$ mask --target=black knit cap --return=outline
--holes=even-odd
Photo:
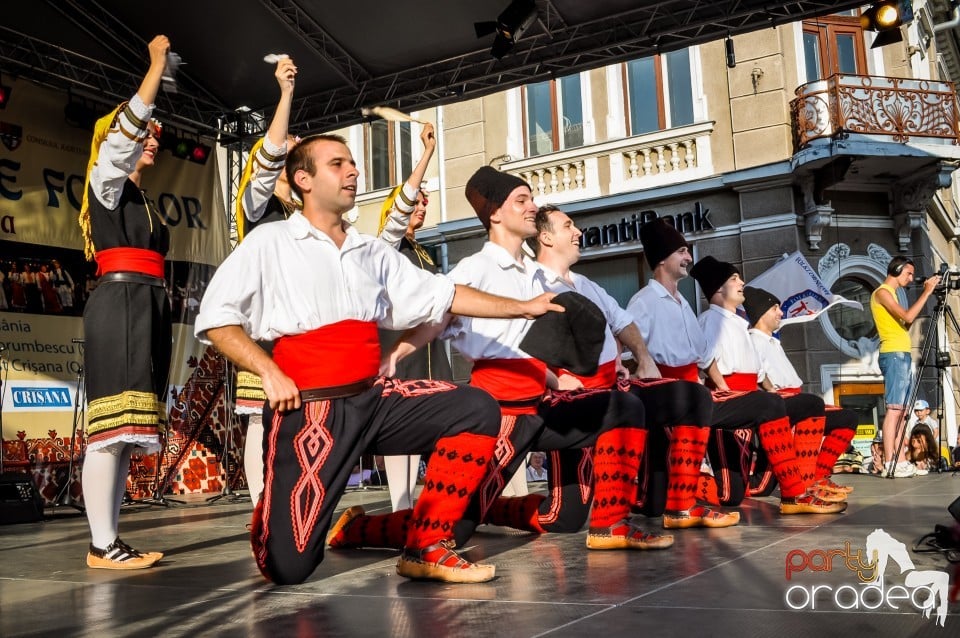
[[[708,301],[733,274],[740,274],[739,269],[729,262],[722,262],[713,257],[708,255],[696,263],[690,270],[690,274],[698,283]]]
[[[640,240],[643,246],[645,256],[649,265],[653,269],[678,249],[689,246],[682,234],[663,218],[658,218],[642,225],[639,230]]]
[[[523,186],[529,188],[529,184],[520,178],[508,173],[499,171],[489,166],[483,166],[474,173],[466,184],[465,195],[471,205],[474,209],[478,218],[486,229],[490,229],[490,218],[493,212],[500,208],[509,195],[518,187]]]
[[[747,286],[744,289],[745,300],[743,306],[747,316],[750,325],[755,325],[760,318],[773,307],[781,304],[780,300],[773,294],[764,289]]]
[[[599,307],[583,295],[570,291],[557,294],[551,301],[564,307],[566,312],[548,312],[535,320],[520,343],[520,348],[529,355],[542,361],[551,367],[567,369],[577,375],[586,376],[596,374],[604,341],[607,322]]]

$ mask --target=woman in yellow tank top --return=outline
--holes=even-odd
[[[889,263],[885,280],[871,295],[870,307],[880,339],[880,353],[878,362],[884,378],[884,395],[886,410],[882,426],[884,446],[884,475],[889,475],[892,466],[893,476],[899,478],[913,476],[914,472],[913,466],[906,460],[904,447],[896,448],[906,423],[903,417],[904,408],[912,384],[911,373],[911,344],[908,329],[920,313],[941,278],[937,274],[924,281],[923,290],[916,301],[906,310],[897,301],[896,292],[913,281],[915,270],[913,261],[903,256],[896,256]]]

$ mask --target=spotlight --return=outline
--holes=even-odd
[[[194,142],[186,138],[177,138],[171,149],[173,156],[179,159],[188,159],[194,150],[195,144]]]
[[[478,22],[474,24],[476,34],[479,39],[496,32],[495,38],[491,50],[491,55],[499,60],[510,51],[518,40],[537,18],[537,8],[534,0],[515,0],[498,16],[496,21]]]
[[[191,161],[202,165],[206,163],[211,151],[211,146],[202,143],[198,141],[190,153],[188,159]]]
[[[871,49],[902,41],[901,26],[913,21],[913,13],[912,0],[885,0],[881,2],[876,2],[868,9],[861,14],[861,25],[863,29],[878,32]]]
[[[12,89],[11,87],[6,85],[0,84],[0,109],[5,109],[11,93]]]

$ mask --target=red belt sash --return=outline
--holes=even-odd
[[[301,390],[343,386],[374,377],[379,376],[380,346],[376,323],[356,320],[344,320],[303,334],[278,338],[272,351],[274,360],[284,373],[292,379]]]
[[[794,396],[800,394],[802,388],[796,387],[798,388],[781,388],[776,392],[782,396]]]
[[[696,363],[691,363],[681,366],[670,366],[663,364],[657,363],[657,366],[662,376],[666,378],[691,381],[696,382],[700,382],[698,367]]]
[[[534,414],[546,388],[546,364],[539,360],[531,358],[522,359],[483,359],[475,361],[470,380],[470,385],[485,390],[501,403],[501,413],[507,415]]]
[[[98,266],[97,275],[99,276],[113,272],[130,272],[139,273],[164,279],[164,256],[149,249],[122,247],[100,250],[95,255],[95,259]]]
[[[590,376],[586,376],[576,375],[565,369],[560,369],[558,374],[569,374],[579,379],[582,383],[584,388],[591,389],[609,389],[617,382],[616,365],[616,361],[612,360],[608,362],[601,364],[595,374]]]
[[[735,391],[754,391],[758,390],[758,375],[755,373],[732,373],[723,377],[726,382],[729,389]]]

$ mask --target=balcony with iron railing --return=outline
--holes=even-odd
[[[866,140],[890,143],[936,145],[957,145],[960,128],[957,99],[953,83],[931,80],[838,74],[802,85],[796,89],[796,97],[791,103],[795,154],[811,145],[856,137]]]
[[[505,162],[499,168],[522,178],[530,184],[535,197],[553,203],[562,203],[639,190],[688,181],[713,175],[713,166],[710,142],[714,122],[703,122],[690,125],[572,148],[522,159]],[[601,175],[609,176],[605,183],[600,183]]]

